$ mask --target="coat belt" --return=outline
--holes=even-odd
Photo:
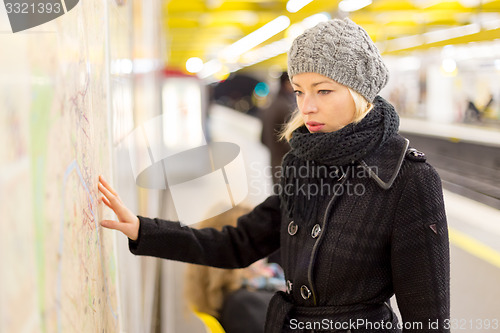
[[[312,307],[294,306],[289,297],[286,293],[279,291],[273,297],[270,302],[268,309],[265,329],[265,333],[279,333],[284,332],[292,320],[296,323],[329,322],[331,327],[335,327],[334,323],[338,323],[339,327],[343,324],[369,322],[373,323],[382,321],[388,321],[393,323],[394,329],[385,331],[377,330],[377,332],[401,332],[396,329],[397,318],[393,313],[387,302],[378,304],[357,304],[345,306],[318,306]],[[356,329],[351,332],[366,332],[361,325],[356,324]],[[340,328],[337,330],[327,330],[330,332],[348,332],[348,330]]]

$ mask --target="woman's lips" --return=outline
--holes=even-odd
[[[309,131],[313,132],[317,132],[321,130],[321,129],[326,125],[321,123],[310,121],[312,122],[307,122],[306,124],[309,130]]]

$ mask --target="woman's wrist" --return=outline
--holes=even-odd
[[[128,237],[129,239],[135,242],[138,240],[140,227],[140,221],[138,217],[136,216],[135,215],[135,220],[132,224],[133,226],[131,232],[130,236],[129,234]]]

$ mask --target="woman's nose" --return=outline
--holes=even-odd
[[[301,113],[307,114],[317,112],[318,108],[317,109],[317,104],[313,96],[304,96],[303,98],[301,111],[303,112]]]

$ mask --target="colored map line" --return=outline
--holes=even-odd
[[[59,249],[58,251],[59,257],[57,280],[56,305],[58,310],[57,312],[58,332],[62,332],[61,313],[62,265],[62,261],[64,238],[64,218],[65,204],[66,184],[70,175],[71,175],[74,170],[77,174],[87,194],[89,200],[91,204],[90,207],[91,212],[94,219],[95,226],[95,230],[97,237],[97,243],[100,256],[101,267],[104,276],[105,270],[102,249],[98,230],[97,217],[94,211],[91,207],[95,207],[95,203],[91,195],[89,188],[84,180],[79,166],[76,160],[73,160],[68,166],[65,171],[62,187],[62,201],[60,215],[60,226]],[[111,303],[109,289],[106,278],[104,278],[105,291],[108,305],[115,320],[118,320],[118,315],[113,308]]]

